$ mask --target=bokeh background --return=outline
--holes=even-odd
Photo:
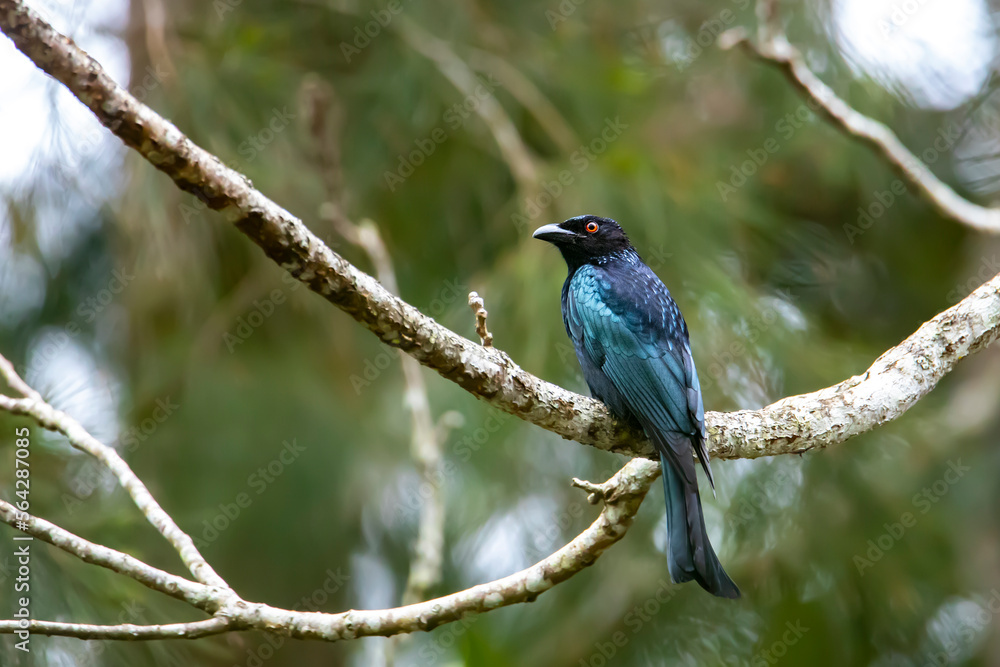
[[[535,226],[586,212],[616,217],[676,297],[687,318],[709,410],[752,408],[842,381],[1000,270],[998,241],[942,219],[874,154],[819,119],[779,72],[716,44],[723,29],[754,26],[754,6],[745,0],[377,3],[253,0],[64,0],[36,4],[141,98],[368,271],[366,255],[341,240],[320,210],[328,195],[319,135],[337,146],[343,166],[343,206],[352,219],[376,221],[393,256],[403,297],[457,332],[475,337],[467,292],[484,294],[496,344],[535,375],[586,392],[561,322],[558,300],[565,269],[555,250],[529,238]],[[425,489],[410,454],[410,429],[399,357],[345,315],[291,281],[241,234],[120,144],[68,93],[37,70],[3,38],[0,49],[0,348],[43,394],[121,452],[217,569],[249,600],[329,612],[399,604]],[[715,462],[719,497],[704,499],[714,545],[745,597],[736,603],[711,598],[696,586],[668,586],[662,490],[655,486],[630,533],[591,568],[535,601],[415,635],[392,648],[381,638],[331,645],[244,634],[187,642],[105,643],[35,637],[28,657],[0,639],[0,665],[384,665],[511,665],[526,666],[835,664],[884,666],[1000,665],[999,449],[1000,349],[989,349],[963,364],[898,422],[828,450],[756,461]],[[977,203],[994,204],[1000,189],[1000,97],[994,94],[999,53],[994,3],[978,0],[785,2],[783,21],[815,71],[856,108],[888,123],[940,177]],[[452,426],[443,447],[450,472],[439,480],[447,508],[444,577],[436,596],[507,575],[554,551],[597,516],[569,478],[603,479],[625,461],[496,413],[446,380],[426,371],[432,414]],[[59,438],[34,429],[31,488],[35,513],[84,536],[179,572],[180,562],[104,470]],[[114,623],[195,620],[188,608],[49,547],[34,550],[33,613],[38,618]],[[13,496],[13,429],[24,422],[0,416],[0,496]],[[12,529],[0,528],[0,609],[6,618],[13,593]],[[439,57],[443,50],[479,76],[480,96],[456,89]],[[487,125],[477,111],[495,103],[507,118]],[[501,151],[493,131],[503,120],[516,131]],[[316,90],[330,101],[317,119]],[[234,513],[240,493],[252,501]]]

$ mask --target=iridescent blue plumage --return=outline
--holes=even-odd
[[[551,242],[561,251],[570,269],[562,291],[562,311],[567,332],[572,341],[592,395],[606,403],[616,416],[640,424],[660,453],[666,499],[669,540],[668,565],[675,582],[695,580],[716,596],[739,598],[739,590],[723,569],[709,541],[702,512],[693,453],[697,456],[714,488],[705,442],[704,409],[685,321],[666,287],[636,253],[621,228],[611,219],[583,216],[536,230],[535,236]]]

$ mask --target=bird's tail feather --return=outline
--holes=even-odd
[[[697,484],[688,484],[661,453],[661,463],[667,513],[668,543],[668,565],[672,580],[676,583],[695,580],[707,591],[716,596],[733,599],[741,597],[739,589],[724,570],[708,538]]]

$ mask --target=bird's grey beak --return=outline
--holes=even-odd
[[[553,243],[557,243],[564,240],[568,240],[569,237],[575,236],[574,232],[565,229],[556,224],[548,224],[537,229],[531,236],[534,238]]]

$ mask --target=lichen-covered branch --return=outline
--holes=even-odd
[[[0,28],[40,67],[69,88],[114,133],[172,179],[182,189],[197,195],[210,207],[223,212],[276,263],[377,335],[386,344],[399,348],[479,398],[504,411],[570,439],[602,449],[649,457],[654,451],[642,433],[614,420],[601,402],[573,393],[527,373],[496,348],[485,348],[445,328],[389,292],[374,279],[325,246],[301,221],[253,188],[245,178],[190,141],[177,128],[116,85],[99,64],[17,0],[0,0]],[[706,415],[712,453],[718,458],[752,457],[803,451],[838,442],[900,416],[962,358],[996,339],[1000,322],[1000,296],[995,278],[962,302],[928,322],[918,332],[885,355],[863,375],[813,394],[787,398],[762,410]],[[895,368],[883,367],[882,359],[897,359]]]
[[[781,30],[773,2],[758,2],[758,39],[755,43],[744,28],[734,28],[720,36],[719,45],[726,49],[739,46],[753,57],[780,69],[797,89],[816,103],[821,111],[834,126],[850,137],[870,146],[927,199],[943,217],[984,232],[1000,233],[1000,209],[981,206],[967,200],[938,178],[927,165],[909,150],[889,127],[857,111],[842,99],[809,68],[802,55],[787,39]]]
[[[607,482],[609,502],[594,523],[564,547],[533,566],[504,578],[436,599],[390,610],[353,610],[334,615],[285,611],[259,605],[251,616],[254,626],[281,627],[283,633],[298,637],[333,641],[368,636],[391,636],[402,633],[431,630],[439,625],[516,603],[533,601],[537,596],[589,566],[609,547],[623,537],[650,486],[659,474],[659,466],[645,459],[634,459]]]
[[[983,285],[958,304],[925,323],[911,336],[879,357],[866,372],[819,391],[785,398],[760,410],[715,414],[708,424],[715,454],[721,458],[752,458],[805,451],[841,442],[899,417],[930,391],[962,359],[980,350],[1000,337],[1000,274]]]

